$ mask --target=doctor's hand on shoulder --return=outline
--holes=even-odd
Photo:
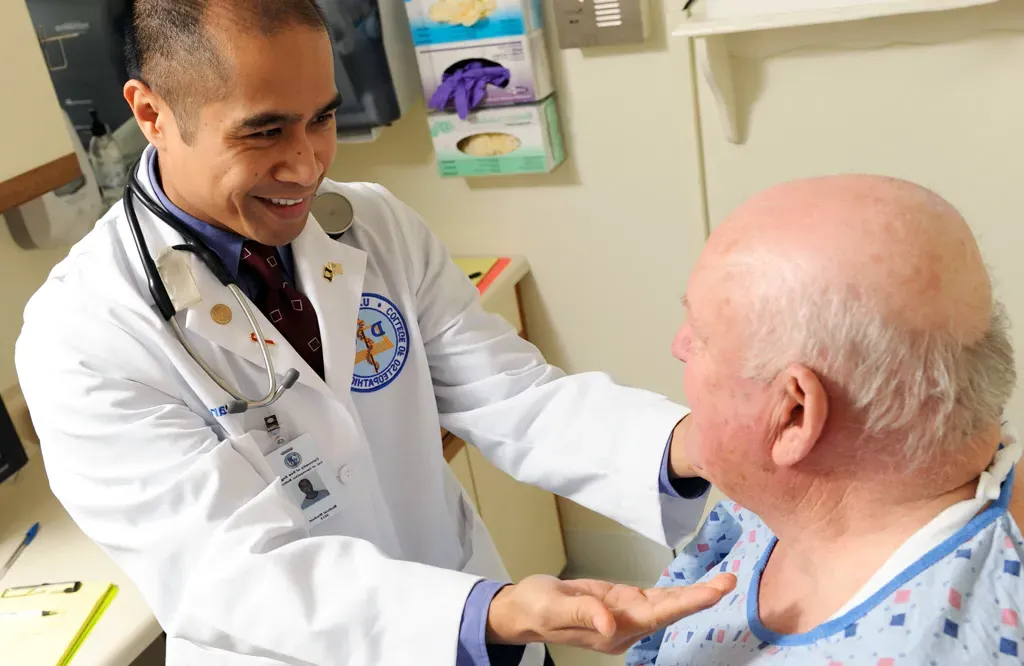
[[[516,584],[505,587],[495,596],[489,611],[487,629],[488,642],[495,644],[522,644],[536,642],[566,644],[609,654],[621,654],[637,641],[683,618],[712,606],[735,587],[736,579],[732,574],[721,574],[708,582],[683,587],[642,589],[637,587],[596,580],[564,580],[542,575],[531,576]]]

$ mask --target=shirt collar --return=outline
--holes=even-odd
[[[158,200],[165,210],[184,224],[196,235],[199,241],[213,251],[223,263],[232,278],[237,281],[243,243],[246,239],[240,235],[214,226],[190,215],[171,202],[165,193],[159,176],[158,155],[154,149],[148,165],[148,172],[151,185]],[[286,275],[292,276],[293,260],[290,246],[276,247],[279,256],[282,260]]]

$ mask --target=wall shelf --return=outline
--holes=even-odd
[[[717,18],[706,18],[704,12],[707,2],[716,0],[698,0],[687,12],[687,17],[673,30],[673,37],[704,37],[762,30],[845,22],[905,14],[945,11],[995,3],[1001,0],[891,0],[880,2],[872,0],[856,5],[831,7],[814,10],[780,12]],[[822,0],[822,4],[840,4],[833,0]],[[726,3],[731,0],[719,0]]]
[[[727,39],[730,34],[796,27],[842,23],[891,16],[948,11],[998,3],[1004,0],[868,0],[854,5],[855,0],[820,0],[821,9],[799,9],[761,13],[739,10],[735,16],[717,15],[707,16],[708,3],[729,3],[737,0],[697,0],[685,13],[685,18],[673,29],[672,38],[695,39],[694,51],[697,69],[706,81],[713,95],[724,134],[730,142],[738,144],[743,142],[739,127],[730,55]],[[778,7],[787,3],[781,1],[764,0],[765,7]],[[804,3],[796,2],[793,6],[802,7]]]

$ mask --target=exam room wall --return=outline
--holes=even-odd
[[[0,312],[4,313],[0,320],[0,391],[17,384],[14,362],[14,345],[22,327],[24,307],[33,293],[42,285],[53,266],[66,256],[69,248],[59,248],[47,250],[24,250],[15,244],[2,215],[0,215]]]
[[[739,146],[724,139],[712,93],[703,80],[698,82],[703,134],[709,216],[714,226],[747,197],[772,184],[795,178],[834,173],[872,173],[907,179],[934,189],[959,209],[969,223],[993,277],[996,295],[1006,306],[1011,322],[1018,377],[1024,380],[1024,263],[1020,259],[1024,241],[1024,188],[1020,157],[1024,152],[1024,91],[1021,65],[1024,61],[1024,2],[1003,0],[995,4],[953,11],[875,19],[851,23],[768,31],[728,38],[745,142]],[[1024,381],[1020,381],[1005,414],[1018,429],[1024,421]]]
[[[571,372],[604,370],[620,382],[653,390],[682,401],[682,366],[669,355],[670,341],[683,316],[679,303],[690,270],[705,240],[688,45],[666,39],[663,12],[678,10],[678,6],[654,1],[652,36],[644,47],[558,51],[553,30],[548,37],[569,161],[550,175],[485,179],[442,179],[437,175],[424,108],[415,109],[371,144],[341,144],[330,174],[335,179],[380,182],[421,214],[454,255],[524,255],[533,270],[525,285],[524,298],[530,337],[550,360]],[[581,507],[562,500],[560,507],[571,571],[650,582],[672,555],[666,550]]]

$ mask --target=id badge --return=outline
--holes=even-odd
[[[321,459],[315,443],[311,435],[305,434],[265,456],[275,474],[279,476],[285,492],[293,503],[301,510],[309,525],[315,525],[329,518],[338,511],[343,490],[341,485]]]

